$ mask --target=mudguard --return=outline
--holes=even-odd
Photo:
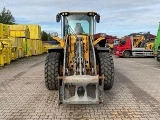
[[[57,48],[52,48],[48,49],[48,53],[53,52],[58,52],[63,53],[64,49],[61,47],[55,47]]]
[[[94,49],[96,50],[94,51],[99,52],[110,52],[110,48],[106,47],[98,47]]]

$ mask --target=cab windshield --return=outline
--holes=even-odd
[[[119,40],[118,39],[114,40],[114,44],[113,42],[114,46],[117,46],[119,42]]]
[[[120,42],[121,46],[122,45],[126,44],[126,40],[125,39],[121,39]]]
[[[68,16],[64,16],[64,36],[68,34],[84,34],[93,35],[94,33],[94,21],[93,16],[89,16],[86,14],[71,14]]]

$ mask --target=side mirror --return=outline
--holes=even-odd
[[[100,21],[100,15],[98,14],[96,14],[95,19],[98,24]]]
[[[56,16],[56,22],[60,22],[61,18],[61,15],[58,13]]]

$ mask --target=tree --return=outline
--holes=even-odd
[[[48,34],[44,31],[42,31],[42,41],[48,41]]]
[[[53,38],[51,37],[51,33],[48,33],[48,39],[49,41],[53,41]]]
[[[48,33],[44,31],[41,32],[42,37],[42,41],[54,41],[52,37],[51,38],[51,33]]]
[[[7,24],[15,24],[15,19],[11,13],[11,11],[10,10],[6,10],[5,6],[0,14],[0,23]]]

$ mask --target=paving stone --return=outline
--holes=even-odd
[[[89,120],[101,120],[99,119],[108,120],[160,120],[160,73],[160,64],[155,59],[151,58],[128,58],[130,59],[122,58],[118,58],[114,56],[115,70],[115,80],[114,85],[112,89],[104,92],[104,103],[99,105],[58,105],[58,91],[50,91],[46,89],[44,79],[44,64],[46,54],[42,55],[19,59],[11,64],[4,67],[0,69],[0,119],[11,120],[11,119],[38,120]]]

